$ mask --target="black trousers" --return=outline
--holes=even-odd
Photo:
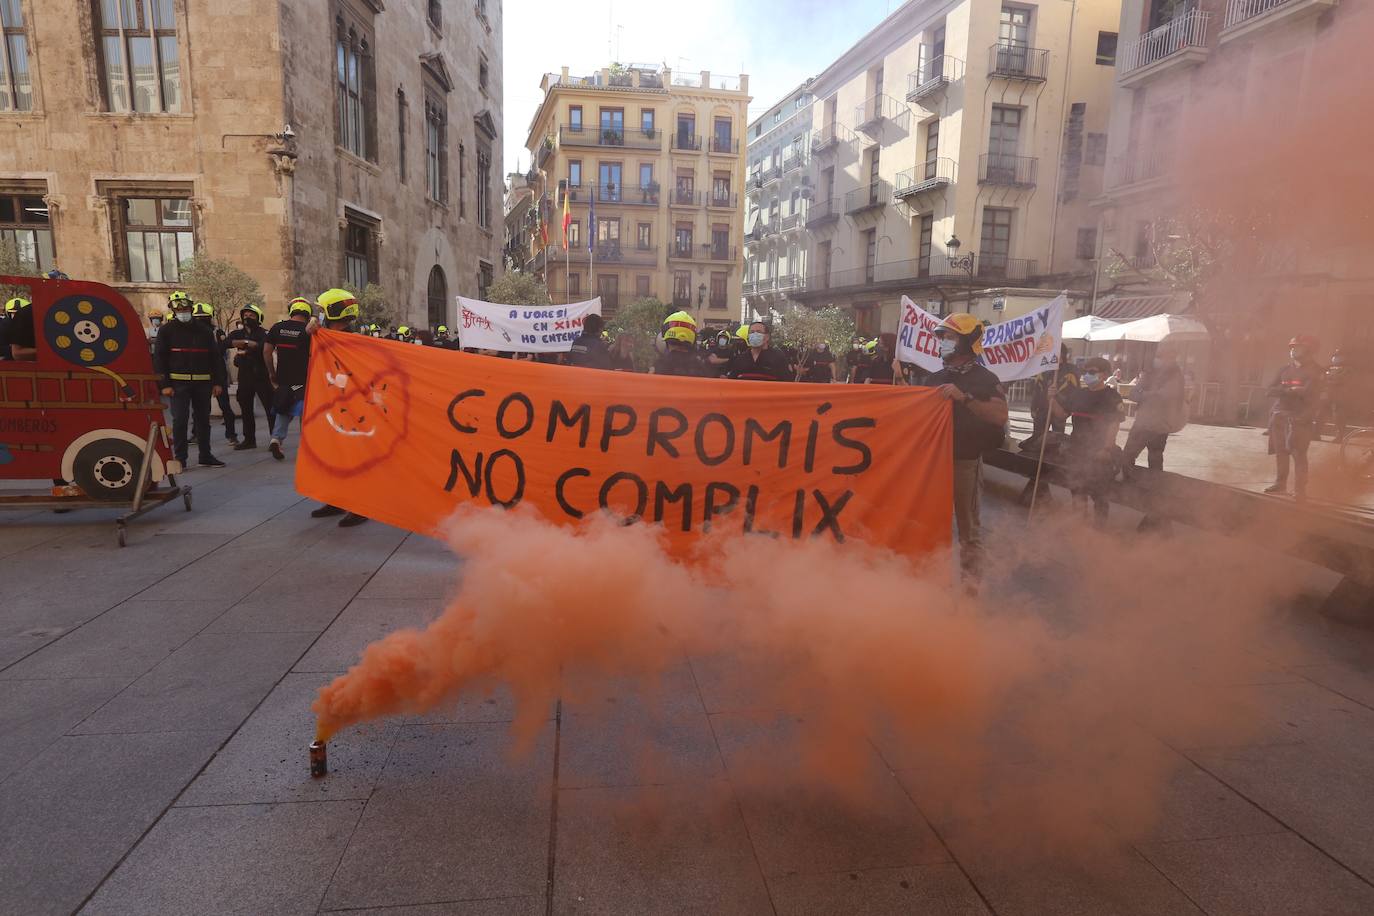
[[[173,452],[176,459],[185,465],[188,455],[188,420],[194,415],[199,458],[204,459],[211,457],[210,440],[210,411],[213,383],[209,381],[174,381],[171,403],[173,434]]]
[[[256,439],[255,400],[262,405],[266,417],[269,434],[275,417],[273,388],[267,378],[240,369],[236,398],[239,405],[243,432],[243,441],[250,444],[255,443]]]

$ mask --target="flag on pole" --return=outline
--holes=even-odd
[[[570,200],[569,190],[565,186],[562,190],[562,227],[564,244],[565,250],[568,246],[569,227],[571,222],[570,208],[569,204]]]
[[[547,210],[551,204],[547,195],[542,195],[539,201],[539,213],[538,218],[539,232],[542,246],[547,247],[549,243],[548,220]]]

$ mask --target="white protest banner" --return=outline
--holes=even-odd
[[[582,302],[558,305],[538,306],[491,303],[459,296],[459,336],[462,347],[520,352],[566,352],[581,333],[586,315],[602,313],[600,297]]]
[[[939,318],[922,308],[905,295],[901,299],[901,315],[897,340],[897,357],[900,362],[912,364],[926,372],[936,372],[944,366],[939,353],[938,343],[933,332],[940,322]]]
[[[1068,296],[1062,293],[1057,298],[1020,316],[986,328],[984,333],[982,363],[1003,382],[1031,378],[1041,373],[1058,369],[1062,339],[1062,324]]]

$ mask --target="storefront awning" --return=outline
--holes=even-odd
[[[1098,301],[1093,311],[1094,316],[1111,321],[1121,323],[1134,321],[1160,314],[1185,314],[1191,306],[1191,297],[1186,292],[1160,295],[1142,296],[1111,296]]]

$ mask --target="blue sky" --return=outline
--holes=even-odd
[[[663,65],[693,73],[705,69],[724,74],[746,73],[750,76],[751,120],[808,76],[813,76],[900,5],[901,0],[744,0],[687,0],[671,4],[658,0],[593,0],[578,4],[553,4],[536,0],[504,0],[504,131],[505,171],[527,168],[531,159],[524,146],[529,122],[540,100],[539,82],[543,74],[568,66],[573,73],[592,73],[614,60],[629,63]],[[560,10],[564,18],[549,15]]]

